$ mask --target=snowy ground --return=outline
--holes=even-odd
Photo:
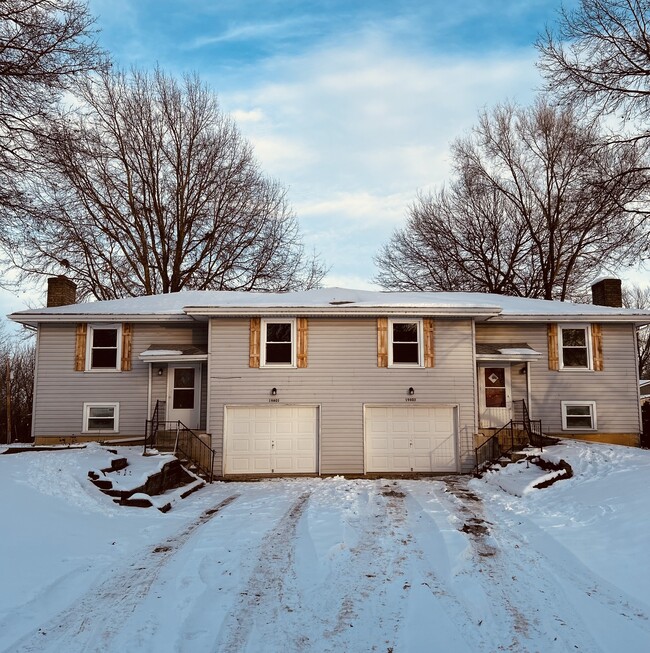
[[[576,475],[540,491],[532,487],[549,473],[523,462],[475,481],[463,477],[420,481],[321,479],[264,481],[257,483],[216,483],[175,504],[171,512],[117,506],[87,480],[87,470],[107,467],[112,455],[95,445],[81,450],[0,455],[0,651],[15,652],[244,652],[388,652],[604,651],[646,652],[650,650],[650,452],[602,445],[573,443],[547,449],[547,459],[569,461]],[[147,464],[136,450],[121,449],[134,464],[121,472],[123,486],[141,477]]]

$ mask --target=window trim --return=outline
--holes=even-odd
[[[596,401],[590,400],[583,401],[573,400],[561,401],[562,425],[562,430],[567,431],[597,431],[597,422]],[[567,408],[577,406],[586,406],[590,407],[591,427],[575,427],[567,425],[567,418],[572,416],[567,415]]]
[[[297,368],[297,327],[296,318],[263,318],[261,321],[260,332],[260,367],[275,369],[276,368]],[[266,351],[267,339],[267,324],[289,324],[291,331],[291,361],[287,363],[267,363],[266,359],[267,349]]]
[[[392,318],[388,320],[388,367],[398,367],[411,368],[424,367],[423,319],[419,318],[414,319],[400,318]],[[416,324],[417,328],[418,362],[412,363],[394,362],[393,357],[393,326],[395,323],[402,324]]]
[[[94,434],[113,433],[119,433],[119,402],[107,402],[96,401],[92,402],[84,402],[83,407],[83,412],[82,433]],[[88,425],[90,409],[95,407],[108,408],[114,408],[113,419],[113,429],[89,429]]]
[[[88,324],[87,330],[85,371],[97,373],[108,372],[121,371],[122,367],[122,338],[123,332],[121,323],[97,323],[95,324]],[[115,367],[92,367],[92,357],[94,334],[95,329],[99,330],[116,329],[116,362]]]
[[[582,323],[576,324],[567,323],[558,325],[558,348],[559,370],[568,370],[581,372],[594,370],[594,365],[592,343],[592,334],[591,325]],[[572,366],[564,364],[564,356],[563,333],[565,329],[584,330],[585,334],[585,341],[587,357],[587,367]]]

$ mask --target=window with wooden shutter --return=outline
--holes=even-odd
[[[307,368],[308,364],[307,351],[308,353],[308,322],[307,318],[298,318],[297,323],[297,368]]]
[[[377,367],[388,367],[388,318],[377,318]]]
[[[124,323],[122,326],[122,336],[121,359],[121,371],[131,371],[132,367],[132,336],[133,328],[131,323]]]
[[[600,324],[592,324],[591,327],[592,347],[593,363],[593,369],[596,371],[603,371],[604,365],[602,339],[602,329]]]
[[[75,358],[75,371],[85,371],[86,351],[87,329],[87,324],[83,323],[78,323],[76,327]]]
[[[249,367],[254,368],[260,368],[260,342],[261,322],[261,318],[250,318],[249,361]]]
[[[555,371],[559,370],[558,334],[558,327],[556,323],[552,323],[547,325],[548,349],[548,368]]]
[[[433,319],[429,318],[425,318],[423,321],[424,356],[424,367],[431,368],[435,366],[435,323]]]

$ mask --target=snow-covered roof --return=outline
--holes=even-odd
[[[149,362],[168,362],[181,361],[185,362],[194,361],[207,360],[207,347],[203,346],[187,345],[162,345],[152,344],[138,355],[141,360]]]
[[[393,292],[358,290],[339,288],[324,288],[305,291],[279,293],[225,291],[185,291],[168,294],[83,303],[57,307],[26,310],[11,314],[9,319],[26,324],[36,324],[40,322],[87,320],[124,320],[135,321],[204,319],[209,316],[290,315],[366,316],[393,315],[471,316],[480,320],[492,319],[512,321],[549,320],[568,321],[593,320],[650,323],[650,310],[616,308],[479,293],[451,292]]]
[[[526,343],[478,343],[477,341],[475,348],[477,360],[490,360],[519,361],[534,360],[542,355]]]

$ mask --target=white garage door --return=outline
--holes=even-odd
[[[447,406],[365,406],[365,415],[366,472],[457,472],[455,407]]]
[[[317,473],[318,408],[314,406],[227,406],[225,414],[225,474]]]

